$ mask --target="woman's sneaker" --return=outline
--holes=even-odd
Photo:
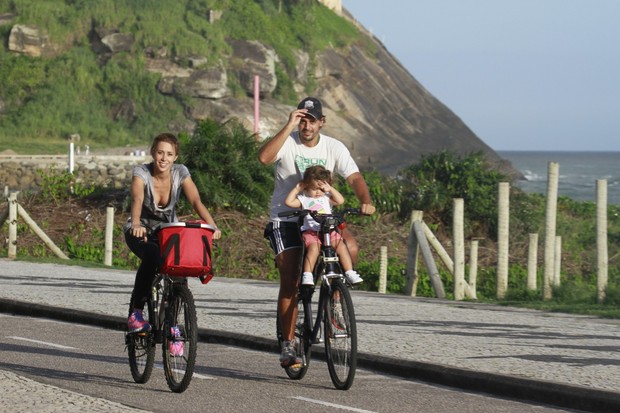
[[[345,277],[350,284],[354,285],[363,282],[363,280],[361,276],[354,270],[350,270],[345,273]]]
[[[173,340],[169,344],[170,355],[174,357],[179,357],[183,356],[184,348],[184,341],[179,341]],[[180,329],[176,326],[173,327],[171,327],[171,331],[172,335],[176,338],[181,337]]]
[[[128,323],[128,332],[131,333],[146,332],[151,330],[151,325],[144,320],[142,310],[136,310],[129,316]]]

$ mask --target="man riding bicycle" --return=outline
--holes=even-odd
[[[326,169],[343,177],[352,187],[361,204],[361,212],[369,215],[376,212],[366,183],[349,151],[343,143],[319,132],[326,122],[322,109],[322,104],[317,98],[307,97],[300,102],[297,108],[291,112],[287,123],[277,134],[263,145],[259,152],[259,161],[264,164],[275,164],[275,185],[271,202],[270,221],[265,230],[265,236],[270,242],[280,274],[280,287],[278,299],[278,312],[284,340],[280,361],[282,368],[298,362],[292,343],[297,309],[297,292],[299,280],[299,264],[301,260],[302,241],[296,219],[285,221],[278,217],[278,213],[289,209],[284,202],[286,197],[302,178],[306,168],[315,165],[323,165]],[[349,249],[352,260],[356,262],[358,250],[357,242],[349,231],[345,228],[342,235]]]

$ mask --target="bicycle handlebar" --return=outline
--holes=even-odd
[[[183,222],[163,223],[156,226],[153,233],[156,233],[162,229],[170,227],[178,227],[197,228],[201,228],[206,229],[212,232],[214,232],[217,228],[214,226],[207,224],[202,221],[186,221],[188,222]]]
[[[304,217],[307,215],[309,215],[317,221],[322,220],[329,217],[336,218],[343,221],[346,215],[364,215],[359,208],[347,208],[339,212],[334,212],[331,214],[322,214],[317,211],[302,209],[283,211],[278,213],[278,217],[284,218],[299,217]]]

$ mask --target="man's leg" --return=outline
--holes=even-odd
[[[293,340],[294,336],[294,326],[297,315],[297,295],[299,278],[300,272],[301,248],[292,248],[284,251],[276,257],[276,261],[280,275],[280,287],[278,299],[278,311],[280,315],[280,324],[282,331],[283,340]]]
[[[352,233],[346,227],[341,233],[342,236],[346,243],[346,247],[348,248],[351,259],[354,266],[357,261],[358,254],[359,250],[359,247],[357,242]]]

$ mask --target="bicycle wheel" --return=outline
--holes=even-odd
[[[168,296],[168,304],[163,329],[163,356],[165,376],[169,387],[173,392],[181,393],[186,390],[191,380],[195,364],[198,332],[196,312],[193,297],[187,285],[174,283],[171,287],[172,291]]]
[[[324,336],[327,361],[330,376],[335,387],[341,390],[347,390],[352,386],[357,364],[357,338],[356,323],[352,301],[349,290],[341,279],[334,279],[331,283],[331,291],[325,301]]]
[[[146,383],[150,378],[153,369],[156,344],[152,332],[147,332],[143,333],[131,333],[126,334],[126,342],[131,373],[133,378],[136,383]],[[154,314],[150,300],[145,306],[143,313],[145,319],[153,326],[154,325]],[[130,304],[130,311],[133,311],[133,304]]]
[[[309,367],[311,356],[310,346],[311,334],[310,323],[306,319],[306,314],[310,314],[311,309],[310,304],[307,300],[300,298],[298,300],[298,309],[297,318],[295,324],[295,334],[294,338],[297,357],[302,360],[301,364],[285,367],[285,371],[289,378],[296,380],[302,379],[305,375]],[[282,347],[282,337],[280,332],[278,336],[280,348]]]

